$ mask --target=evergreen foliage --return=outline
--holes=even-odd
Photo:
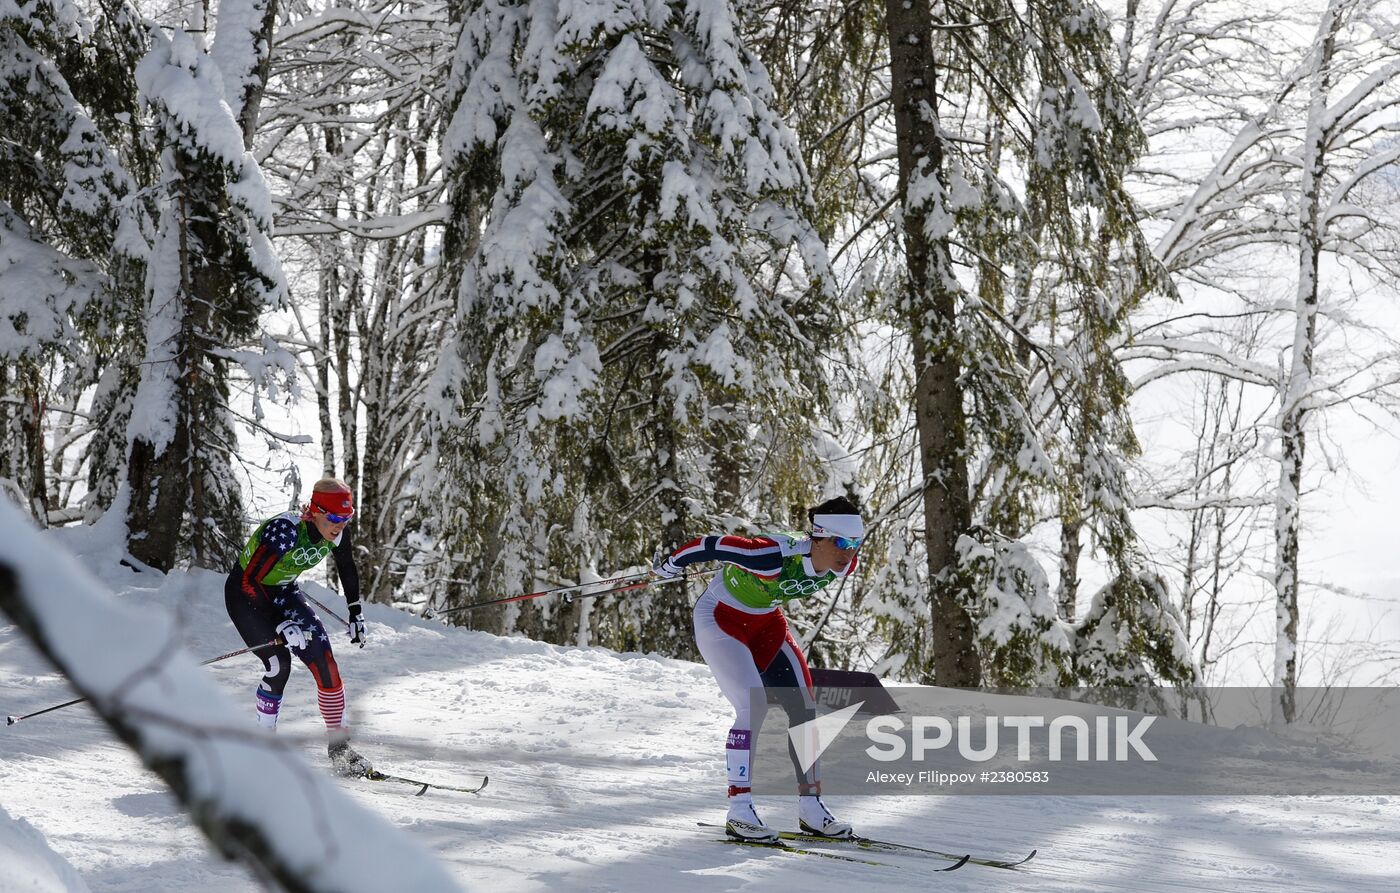
[[[454,71],[458,103],[446,138],[456,237],[447,250],[461,266],[456,339],[438,376],[437,422],[449,510],[442,527],[474,589],[519,592],[542,566],[570,574],[646,563],[655,551],[706,531],[734,529],[761,506],[801,504],[811,498],[808,443],[826,396],[820,354],[837,329],[838,316],[821,283],[827,261],[814,229],[806,174],[793,136],[776,112],[765,69],[741,41],[737,22],[727,5],[701,2],[529,4],[491,0],[468,7]],[[556,640],[572,640],[583,622],[596,642],[690,654],[689,606],[678,598],[593,606],[591,620],[566,611],[504,621]]]
[[[983,678],[998,685],[1065,678],[1071,673],[1073,651],[1062,621],[1073,619],[1083,535],[1093,533],[1090,547],[1127,589],[1150,602],[1148,593],[1135,586],[1143,561],[1131,521],[1125,466],[1137,449],[1127,409],[1130,390],[1115,351],[1129,339],[1128,317],[1146,294],[1171,290],[1137,223],[1139,215],[1123,181],[1146,142],[1119,75],[1107,21],[1096,7],[1071,0],[940,7],[934,58],[944,59],[936,107],[942,153],[937,167],[909,179],[906,208],[917,202],[925,235],[948,248],[952,269],[938,285],[956,291],[956,319],[937,342],[951,350],[965,398],[966,452],[940,453],[936,463],[967,463],[971,526],[930,535],[955,536],[957,560],[936,575],[956,575],[958,597],[974,620]],[[927,680],[936,660],[932,640],[917,629],[931,584],[922,579],[880,598],[878,630],[906,654],[904,674]],[[1046,601],[1046,575],[1025,545],[1049,517],[1060,517],[1059,610]],[[890,320],[908,319],[908,309],[891,303]],[[890,366],[891,383],[918,382]],[[877,412],[904,411],[901,400],[875,407]],[[885,499],[902,501],[903,493],[890,489]]]
[[[145,47],[140,17],[126,4],[113,4],[93,19],[68,0],[34,0],[0,8],[0,171],[0,292],[5,298],[0,320],[0,443],[0,476],[11,481],[41,524],[65,501],[61,492],[49,493],[45,414],[55,411],[70,442],[92,431],[84,456],[88,467],[88,512],[109,506],[125,466],[124,412],[134,381],[140,339],[135,316],[151,231],[151,207],[137,187],[155,159],[140,132],[131,66]],[[96,383],[101,388],[85,423],[77,410],[81,394]]]
[[[242,494],[233,472],[233,451],[237,441],[229,409],[229,347],[253,338],[262,309],[280,302],[285,291],[280,266],[270,246],[271,202],[257,164],[245,147],[243,130],[224,101],[219,68],[195,36],[177,29],[170,37],[155,33],[151,49],[135,69],[135,80],[155,122],[162,151],[158,228],[146,278],[146,351],[128,433],[130,444],[129,480],[133,493],[128,514],[131,554],[147,564],[166,570],[185,555],[197,566],[226,568],[241,544],[223,532],[243,530]]]
[[[123,3],[0,2],[0,485],[41,521],[67,524],[114,506],[129,517],[132,555],[147,563],[225,565],[245,523],[235,420],[252,399],[248,430],[284,444],[305,440],[261,428],[258,384],[298,363],[317,400],[321,461],[357,488],[363,583],[371,598],[438,607],[624,573],[696,534],[802,529],[801,507],[843,492],[870,508],[861,575],[786,612],[815,662],[954,684],[1182,684],[1197,678],[1185,633],[1211,638],[1232,556],[1251,550],[1244,532],[1234,544],[1222,510],[1279,513],[1280,679],[1297,676],[1300,510],[1322,406],[1364,400],[1394,415],[1394,340],[1328,298],[1323,281],[1334,258],[1368,288],[1400,269],[1384,208],[1392,192],[1395,23],[1353,0],[1328,3],[1307,71],[1282,72],[1268,45],[1303,33],[1277,17],[1240,19],[1222,5],[1129,5],[1118,46],[1103,11],[1087,0],[813,0],[456,0],[364,5],[352,0],[223,0],[210,49],[200,29],[158,28]],[[692,657],[690,606],[678,587],[619,597],[541,600],[456,618],[499,631]],[[1144,363],[1140,384],[1182,373],[1201,376],[1200,403],[1233,389],[1228,450],[1202,434],[1182,488],[1129,477],[1140,454],[1127,361]],[[1239,293],[1238,338],[1212,318],[1133,332],[1175,299],[1175,282]],[[1143,162],[1148,132],[1181,141],[1198,126],[1229,143],[1199,179]],[[1133,523],[1142,506],[1195,513],[1185,555],[1149,555]],[[1304,245],[1292,309],[1232,268]],[[1322,348],[1333,331],[1364,332],[1375,351],[1340,360]],[[1240,96],[1200,96],[1230,76],[1228,48],[1249,49]],[[265,310],[287,306],[279,255],[305,289],[268,330]],[[1155,569],[1181,562],[1186,611]],[[1191,602],[1213,553],[1211,602],[1202,615]],[[1215,513],[1215,545],[1203,545],[1205,513]]]

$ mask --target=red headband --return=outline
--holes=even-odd
[[[311,507],[315,510],[330,514],[345,515],[353,514],[354,510],[352,493],[346,491],[317,491],[312,493],[311,502]]]

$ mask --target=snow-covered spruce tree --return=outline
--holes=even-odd
[[[139,131],[133,69],[146,41],[139,15],[120,3],[91,20],[67,0],[34,0],[0,9],[0,184],[0,427],[0,476],[11,481],[37,519],[80,517],[81,508],[64,506],[83,462],[87,462],[88,512],[108,506],[125,467],[124,449],[110,448],[126,425],[122,408],[135,386],[141,274],[150,232],[149,211],[135,188],[154,160]],[[64,458],[68,446],[85,438],[87,444],[70,469]],[[87,413],[78,410],[79,399],[94,382],[99,387]],[[51,438],[53,455],[46,455],[45,438]]]
[[[1086,622],[1112,626],[1124,648],[1120,661],[1150,668],[1158,679],[1184,684],[1196,678],[1188,648],[1159,646],[1182,638],[1168,589],[1145,565],[1129,513],[1133,498],[1124,469],[1139,449],[1128,412],[1130,388],[1117,352],[1130,338],[1130,316],[1149,292],[1171,295],[1171,288],[1139,228],[1137,208],[1123,182],[1147,144],[1112,61],[1107,20],[1075,5],[1046,4],[1034,21],[1041,33],[1057,32],[1042,39],[1037,68],[1042,89],[1035,150],[1024,159],[1031,178],[1043,181],[1028,191],[1039,242],[1065,261],[1042,286],[1045,296],[1027,302],[1017,324],[1041,328],[1056,361],[1046,367],[1047,380],[1060,379],[1051,412],[1041,424],[1053,424],[1061,432],[1058,483],[1060,550],[1058,608],[1064,621],[1075,618],[1083,535],[1093,535],[1111,581],[1094,601],[1097,617]],[[1091,684],[1123,681],[1123,676],[1096,675],[1102,666],[1076,649],[1074,664],[1078,680]],[[1115,616],[1105,619],[1100,608],[1108,593],[1118,606]],[[1059,45],[1071,61],[1068,66],[1047,48]],[[1145,672],[1131,681],[1146,683],[1154,677]]]
[[[104,98],[91,102],[100,125],[113,133],[130,176],[142,188],[128,197],[123,207],[128,220],[120,222],[115,243],[122,257],[140,258],[140,263],[125,261],[111,277],[115,323],[102,327],[92,358],[97,375],[91,399],[89,425],[92,431],[81,458],[87,468],[88,505],[85,517],[89,522],[110,508],[127,476],[128,444],[126,433],[132,403],[140,378],[140,362],[144,353],[145,273],[159,209],[148,186],[158,180],[160,165],[159,150],[143,116],[134,73],[136,65],[149,49],[149,24],[130,4],[121,4],[97,19],[93,37],[94,46],[77,80]]]
[[[130,449],[129,551],[153,568],[168,569],[184,556],[197,566],[225,567],[237,545],[223,531],[243,529],[242,497],[231,467],[237,441],[228,407],[230,350],[255,333],[260,311],[279,300],[285,288],[267,236],[271,226],[271,202],[257,164],[245,148],[245,116],[255,114],[256,104],[249,105],[244,74],[261,66],[257,53],[266,52],[270,34],[227,51],[222,63],[229,67],[230,91],[199,35],[176,29],[170,37],[155,32],[152,47],[135,71],[142,98],[156,121],[162,146],[159,223],[147,273],[146,352],[128,434]],[[224,0],[220,22],[240,31],[263,18],[238,0]]]
[[[773,110],[770,84],[760,63],[740,41],[733,10],[722,2],[524,4],[491,0],[468,5],[454,71],[457,103],[446,146],[457,237],[447,251],[460,268],[457,332],[439,374],[435,401],[444,506],[443,542],[453,554],[458,599],[649,562],[655,550],[707,530],[733,528],[751,512],[787,522],[787,507],[812,498],[804,448],[825,399],[819,353],[837,331],[835,311],[809,276],[825,271],[824,250],[812,231],[806,177],[792,135]],[[690,654],[689,605],[679,591],[561,611],[532,605],[503,624],[560,640],[577,640],[581,631],[610,646]],[[769,448],[795,457],[780,475],[764,470],[759,452]]]
[[[1074,624],[1074,673],[1062,683],[1128,690],[1117,702],[1130,709],[1152,709],[1150,690],[1163,681],[1182,686],[1198,683],[1198,670],[1183,628],[1181,615],[1173,603],[1166,581],[1158,575],[1146,573],[1126,586],[1119,577],[1095,593],[1087,613]]]
[[[883,183],[879,175],[892,139],[889,127],[888,49],[884,34],[884,4],[879,0],[782,0],[738,6],[747,41],[769,71],[774,87],[774,105],[794,130],[815,198],[814,222],[833,259],[832,287],[843,310],[843,326],[851,335],[846,345],[831,343],[824,352],[833,398],[817,449],[824,475],[823,494],[846,493],[866,509],[874,523],[909,487],[904,470],[876,457],[907,423],[907,386],[887,387],[874,370],[884,364],[889,339],[887,319],[872,312],[891,291],[889,272],[862,258],[884,256],[881,246],[889,241],[889,209],[896,204],[895,183]],[[862,553],[863,571],[818,599],[799,600],[784,607],[788,620],[813,665],[850,668],[891,667],[902,661],[877,634],[867,600],[884,598],[893,579],[902,579],[910,529],[903,524],[874,524]]]
[[[906,270],[900,311],[910,332],[929,579],[932,583],[932,615],[913,608],[919,592],[896,591],[883,598],[886,636],[924,648],[905,664],[908,675],[954,684],[1051,682],[1068,678],[1072,668],[1071,641],[1023,539],[1048,512],[1061,517],[1061,582],[1072,599],[1083,530],[1091,526],[1114,579],[1151,603],[1151,592],[1138,586],[1142,562],[1129,519],[1123,464],[1136,447],[1126,412],[1127,387],[1113,350],[1126,338],[1126,316],[1146,292],[1166,284],[1137,227],[1136,213],[1122,180],[1144,142],[1117,76],[1106,20],[1093,6],[1048,0],[1026,3],[994,2],[946,9],[935,34],[933,14],[926,4],[888,3]],[[934,636],[921,636],[906,624],[930,615]]]
[[[810,178],[815,204],[814,221],[827,244],[845,229],[858,227],[873,208],[872,184],[865,174],[860,152],[870,138],[870,124],[888,111],[888,83],[874,74],[889,63],[883,32],[883,5],[877,0],[777,0],[769,3],[736,3],[744,37],[769,73],[773,84],[773,104],[793,131]],[[861,296],[859,289],[851,289],[843,304]]]

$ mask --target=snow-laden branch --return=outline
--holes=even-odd
[[[1156,368],[1132,382],[1133,391],[1140,390],[1151,382],[1176,374],[1187,372],[1205,372],[1224,378],[1232,379],[1263,386],[1276,386],[1276,381],[1262,379],[1248,371],[1225,363],[1194,359],[1187,359],[1170,362]]]
[[[1155,358],[1172,360],[1163,365],[1152,369],[1133,383],[1135,389],[1168,375],[1189,371],[1206,371],[1254,384],[1276,387],[1277,371],[1264,364],[1250,360],[1208,341],[1196,339],[1166,337],[1162,338],[1140,338],[1119,353],[1125,359]]]
[[[1274,505],[1274,498],[1271,494],[1262,496],[1214,496],[1191,500],[1164,499],[1152,496],[1144,496],[1136,498],[1133,505],[1134,509],[1164,509],[1173,511],[1190,512],[1213,508],[1266,508]]]
[[[8,361],[23,357],[38,357],[48,345],[63,347],[71,344],[75,337],[73,320],[99,292],[102,279],[99,269],[92,263],[71,257],[47,244],[8,203],[0,198],[0,293],[4,304],[0,309],[0,358]]]
[[[1355,125],[1360,118],[1374,112],[1375,108],[1364,109],[1364,114],[1356,115],[1351,114],[1366,99],[1400,73],[1400,59],[1396,59],[1384,66],[1372,72],[1355,85],[1348,93],[1328,106],[1320,119],[1321,129],[1330,137]]]
[[[357,805],[326,775],[307,766],[293,750],[258,732],[245,711],[237,710],[202,668],[178,644],[178,631],[172,617],[118,601],[70,555],[34,530],[12,506],[0,499],[0,607],[91,704],[102,720],[169,786],[199,828],[226,857],[248,863],[257,874],[275,879],[284,889],[301,893],[383,893],[390,890],[457,891],[461,889],[430,855],[381,818]],[[112,522],[125,513],[113,510],[107,517]]]
[[[1335,187],[1329,197],[1326,210],[1322,220],[1322,226],[1326,227],[1339,218],[1349,216],[1361,216],[1370,219],[1373,215],[1368,209],[1359,209],[1345,202],[1351,191],[1362,181],[1375,173],[1388,169],[1400,161],[1400,145],[1396,145],[1367,159],[1358,165],[1349,176]]]
[[[1210,172],[1201,178],[1199,186],[1177,212],[1171,226],[1155,246],[1155,253],[1166,267],[1172,268],[1174,260],[1181,252],[1178,246],[1191,228],[1200,226],[1202,213],[1212,200],[1226,192],[1232,185],[1240,183],[1245,175],[1240,172],[1230,173],[1235,165],[1248,151],[1275,134],[1277,130],[1268,130],[1258,121],[1250,121],[1242,127],[1226,151],[1222,153]]]
[[[291,45],[303,45],[332,36],[346,30],[365,33],[378,33],[402,24],[418,25],[427,28],[436,28],[442,26],[442,18],[437,7],[427,7],[422,14],[378,12],[374,10],[337,7],[303,17],[279,30],[274,41],[274,47],[281,49]]]
[[[369,239],[394,239],[399,238],[425,226],[445,226],[449,218],[450,210],[446,204],[437,204],[420,211],[354,220],[323,214],[305,215],[302,219],[308,222],[297,223],[289,222],[294,219],[291,212],[280,218],[279,235],[284,236],[328,235],[342,232]]]

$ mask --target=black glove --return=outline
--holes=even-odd
[[[350,641],[363,649],[366,637],[366,626],[362,616],[362,607],[358,602],[348,605],[349,618],[348,622]]]

